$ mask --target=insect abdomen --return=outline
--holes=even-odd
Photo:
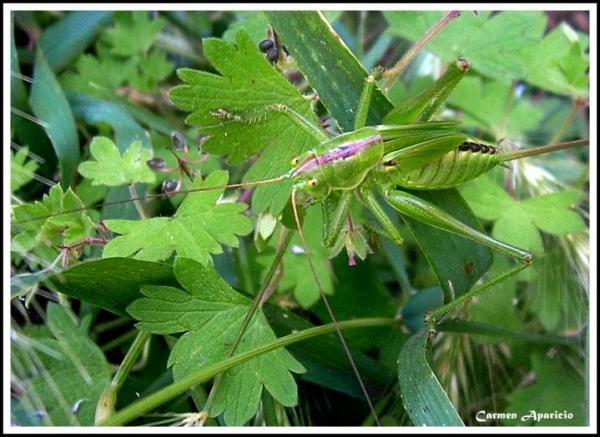
[[[434,190],[450,188],[459,185],[488,171],[499,164],[501,160],[497,149],[491,146],[472,142],[465,142],[456,149],[447,153],[441,157],[419,168],[408,171],[403,171],[401,161],[394,166],[391,176],[393,183],[405,188],[419,190]]]

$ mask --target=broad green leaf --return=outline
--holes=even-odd
[[[476,14],[471,11],[462,11],[460,16],[451,21],[434,39],[427,44],[426,49],[440,57],[447,62],[451,62],[460,57],[466,57],[471,63],[473,69],[488,77],[493,78],[508,84],[511,80],[523,78],[529,69],[526,50],[537,47],[542,38],[546,24],[546,17],[542,11],[510,11],[500,12],[492,15],[491,11],[480,11]],[[418,40],[437,22],[444,16],[446,12],[385,11],[384,15],[390,26],[385,30],[387,35],[402,37],[414,42]]]
[[[146,52],[152,45],[156,36],[165,27],[165,22],[162,18],[152,19],[148,11],[134,11],[132,12],[117,12],[115,19],[115,26],[105,31],[103,35],[103,40],[111,46],[110,53],[116,55],[126,57]]]
[[[506,138],[516,139],[523,138],[525,132],[531,131],[537,128],[543,116],[542,109],[526,100],[517,97],[516,91],[513,85],[495,81],[486,81],[476,77],[467,77],[458,84],[448,100],[449,104],[460,109],[463,114],[462,124],[466,128],[478,128],[490,133],[497,139]]]
[[[104,247],[103,258],[132,256],[137,259],[152,261],[166,260],[174,253],[186,257],[192,258],[204,264],[210,262],[210,254],[222,253],[221,244],[238,247],[237,235],[247,235],[252,229],[249,219],[241,213],[246,209],[246,205],[241,203],[217,203],[224,190],[219,189],[190,193],[181,204],[173,217],[156,217],[139,221],[119,220],[106,220],[105,224],[110,230],[122,235],[113,239]],[[228,176],[227,171],[214,171],[203,181],[199,180],[193,184],[194,188],[222,187],[227,184]]]
[[[19,400],[30,416],[42,417],[41,424],[56,426],[89,426],[94,424],[94,416],[97,402],[101,393],[108,384],[111,376],[111,369],[102,352],[77,321],[64,308],[51,302],[48,307],[46,325],[51,335],[34,336],[31,341],[16,341],[12,343],[13,358],[12,363],[13,374],[24,387],[23,395]]]
[[[147,284],[173,286],[177,285],[170,265],[127,258],[107,258],[78,264],[48,278],[46,282],[62,293],[72,298],[94,305],[121,316],[129,317],[125,309],[133,301],[141,297],[140,286]]]
[[[502,423],[508,425],[567,426],[583,426],[588,425],[590,412],[587,404],[586,385],[583,379],[578,372],[566,363],[561,361],[561,353],[551,357],[537,353],[532,356],[532,367],[536,377],[535,381],[529,386],[518,389],[508,397],[508,404],[504,411],[518,414],[516,419],[503,419]],[[545,418],[542,413],[552,413],[556,411],[569,413],[573,415],[572,419],[566,418]],[[539,416],[535,417],[531,415],[532,411],[536,412]]]
[[[414,426],[465,426],[427,362],[426,355],[427,329],[423,329],[405,342],[398,359],[398,374],[404,407],[407,411]]]
[[[529,251],[536,255],[541,255],[543,252],[543,242],[540,233],[527,214],[523,209],[519,207],[517,202],[515,202],[512,209],[505,212],[494,224],[492,233],[493,237],[504,242]]]
[[[581,194],[574,192],[564,191],[535,197],[524,200],[520,205],[525,209],[533,223],[541,230],[547,233],[558,235],[570,234],[582,231],[586,229],[586,225],[580,215],[571,208],[577,205],[581,199]]]
[[[209,366],[227,358],[229,349],[240,331],[243,320],[251,305],[251,301],[237,293],[226,284],[211,267],[206,267],[190,259],[177,257],[174,266],[175,277],[185,290],[171,287],[146,286],[141,289],[146,297],[136,301],[128,307],[128,312],[140,321],[139,328],[162,334],[184,332],[175,345],[169,359],[176,380],[181,379],[201,367]],[[303,373],[306,369],[285,350],[277,350],[260,356],[225,373],[210,412],[212,417],[223,413],[226,425],[242,425],[256,414],[263,387],[280,403],[288,407],[297,405],[297,387],[291,373]],[[241,353],[277,339],[260,309],[252,320],[235,353]]]
[[[59,184],[55,184],[43,198],[42,201],[14,206],[13,210],[15,231],[16,232],[15,241],[25,249],[32,249],[38,245],[52,246],[58,249],[59,245],[81,242],[84,238],[93,234],[95,226],[85,210],[62,214],[58,214],[64,211],[79,209],[84,207],[83,203],[70,188],[65,193]]]
[[[492,235],[499,240],[524,249],[529,250],[538,255],[543,254],[543,244],[540,231],[556,235],[566,235],[583,231],[586,227],[581,216],[570,208],[577,204],[582,195],[575,192],[560,192],[538,196],[519,201],[511,197],[486,174],[461,186],[461,193],[467,200],[473,209],[476,215],[484,219],[495,221]]]
[[[337,121],[343,131],[353,131],[355,113],[365,79],[368,73],[355,56],[342,41],[321,13],[314,11],[273,11],[266,14],[283,43],[298,63],[298,65],[310,84],[319,93],[319,98]],[[372,105],[369,112],[368,125],[380,123],[384,116],[392,109],[392,105],[380,91],[375,90]]]
[[[127,77],[131,86],[144,93],[155,93],[159,83],[170,75],[173,70],[173,64],[167,60],[166,52],[158,50],[153,50],[146,56],[141,58],[137,64],[137,68],[133,69],[129,73]]]
[[[128,75],[133,73],[137,59],[132,57],[124,61],[116,58],[106,56],[101,58],[93,56],[89,54],[84,54],[77,59],[73,66],[73,70],[65,71],[59,78],[64,89],[70,92],[101,97],[107,92],[114,93],[114,90],[124,83]]]
[[[178,69],[178,75],[187,84],[171,89],[171,97],[176,106],[193,113],[187,117],[186,123],[199,127],[200,132],[211,136],[203,145],[204,150],[216,155],[228,155],[229,162],[236,164],[260,152],[261,156],[244,177],[245,181],[277,177],[289,171],[291,158],[318,144],[317,140],[283,114],[274,112],[258,117],[262,122],[246,123],[221,120],[211,114],[223,109],[233,114],[246,114],[264,110],[267,104],[285,104],[317,127],[319,121],[313,111],[311,102],[300,94],[279,72],[272,67],[247,34],[241,30],[236,34],[236,45],[218,39],[210,38],[204,41],[204,54],[220,75],[188,69]],[[253,209],[257,212],[271,211],[274,215],[282,211],[291,194],[291,181],[285,181],[272,186],[258,187],[253,195]]]
[[[27,159],[29,151],[27,147],[22,147],[15,153],[11,152],[11,168],[10,172],[11,180],[11,193],[15,192],[35,178],[35,173],[39,166],[37,162],[33,160]]]
[[[562,23],[551,32],[538,44],[525,50],[525,58],[528,63],[527,72],[523,78],[531,84],[561,95],[567,95],[579,97],[583,97],[589,94],[589,79],[587,71],[589,67],[589,56],[585,54],[586,41],[566,23]]]
[[[90,144],[90,151],[92,156],[95,160],[86,161],[80,164],[78,168],[79,173],[86,178],[93,180],[93,185],[104,185],[108,186],[129,185],[139,182],[144,183],[151,183],[155,181],[155,176],[151,169],[147,166],[146,161],[150,159],[152,155],[151,151],[147,149],[142,149],[142,145],[141,141],[134,141],[125,152],[121,155],[117,147],[113,141],[105,137],[95,137]]]
[[[91,44],[98,34],[105,26],[109,24],[114,13],[113,11],[76,11],[66,15],[60,20],[50,27],[46,29],[38,42],[39,46],[45,54],[51,68],[56,72],[65,67]]]
[[[61,177],[61,184],[66,187],[70,185],[75,174],[79,158],[79,140],[75,123],[69,104],[42,51],[37,50],[33,76],[34,81],[31,90],[30,103],[35,115],[43,124],[44,129],[52,144],[59,161]]]
[[[241,29],[245,31],[256,45],[267,37],[267,31],[269,26],[269,22],[264,12],[260,11],[241,11],[236,13],[236,21],[229,25],[228,29],[223,34],[222,39],[235,44],[237,32]]]

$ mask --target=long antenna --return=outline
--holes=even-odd
[[[274,178],[257,181],[232,184],[228,185],[208,187],[195,188],[173,192],[152,194],[143,196],[131,197],[127,199],[113,201],[66,210],[17,222],[13,222],[13,224],[22,224],[66,214],[84,211],[93,208],[97,208],[127,203],[134,201],[147,200],[164,197],[170,197],[178,195],[197,192],[210,191],[219,189],[238,188],[247,188],[280,181],[285,179],[289,176],[287,174]]]
[[[342,333],[338,323],[318,277],[316,270],[309,253],[309,248],[306,242],[300,222],[296,202],[296,189],[292,190],[291,200],[294,218],[297,228],[306,256],[309,266],[324,304],[330,317],[353,370],[375,422],[377,426],[381,426],[376,410],[353,358],[350,350]]]
[[[585,145],[589,144],[589,139],[581,139],[578,140],[554,144],[510,152],[503,153],[502,157],[504,162],[530,156],[538,155],[555,151],[560,150],[572,148],[578,146]]]

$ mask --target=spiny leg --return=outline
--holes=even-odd
[[[508,270],[473,288],[458,298],[439,308],[428,315],[426,321],[431,331],[441,317],[474,297],[479,295],[499,283],[523,270],[531,265],[532,261],[531,253],[502,242],[466,225],[438,207],[411,194],[396,190],[388,190],[385,194],[386,201],[402,214],[423,223],[469,239],[516,259],[523,263],[513,268]]]
[[[219,109],[209,113],[214,117],[228,122],[239,123],[249,125],[255,124],[263,121],[269,113],[279,113],[284,115],[297,126],[320,142],[327,140],[328,138],[326,134],[320,127],[315,125],[295,110],[287,105],[278,103],[272,103],[258,109],[240,113],[236,113],[230,112],[224,109]]]
[[[397,228],[385,212],[377,200],[374,193],[371,189],[363,187],[359,190],[358,195],[361,201],[374,216],[381,225],[388,236],[395,244],[403,244],[403,238]]]

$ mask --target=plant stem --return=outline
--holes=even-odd
[[[570,112],[567,116],[563,121],[549,142],[551,144],[558,143],[563,137],[567,129],[571,124],[577,114],[580,105],[577,100],[572,100],[572,107]]]
[[[113,414],[117,400],[117,395],[119,391],[136,362],[139,355],[142,351],[150,338],[151,334],[145,331],[139,331],[117,371],[108,387],[104,390],[99,399],[96,409],[95,419],[96,423],[109,417]]]
[[[289,229],[282,227],[280,235],[280,241],[282,243],[278,245],[275,257],[266,276],[261,289],[256,295],[243,321],[239,332],[226,357],[232,357],[248,327],[251,321],[262,301],[263,297],[270,287],[271,280],[277,271],[280,263],[293,235]],[[222,381],[223,374],[221,373],[216,377],[203,410],[207,413],[207,418],[211,406]]]
[[[138,195],[134,184],[133,183],[128,186],[130,194],[141,220],[147,218],[146,215],[144,208]]]
[[[421,49],[428,44],[430,40],[434,38],[449,22],[460,15],[460,11],[454,10],[449,12],[436,23],[418,42],[413,45],[395,65],[384,73],[385,82],[384,83],[384,90],[386,93],[400,75],[408,66]]]
[[[205,382],[216,375],[270,351],[321,335],[336,332],[336,329],[354,329],[359,328],[397,325],[399,321],[389,318],[367,318],[363,319],[357,319],[328,324],[311,328],[285,336],[246,352],[233,356],[215,364],[196,371],[162,389],[131,404],[110,417],[96,424],[102,426],[121,426],[170,400],[194,386]]]

